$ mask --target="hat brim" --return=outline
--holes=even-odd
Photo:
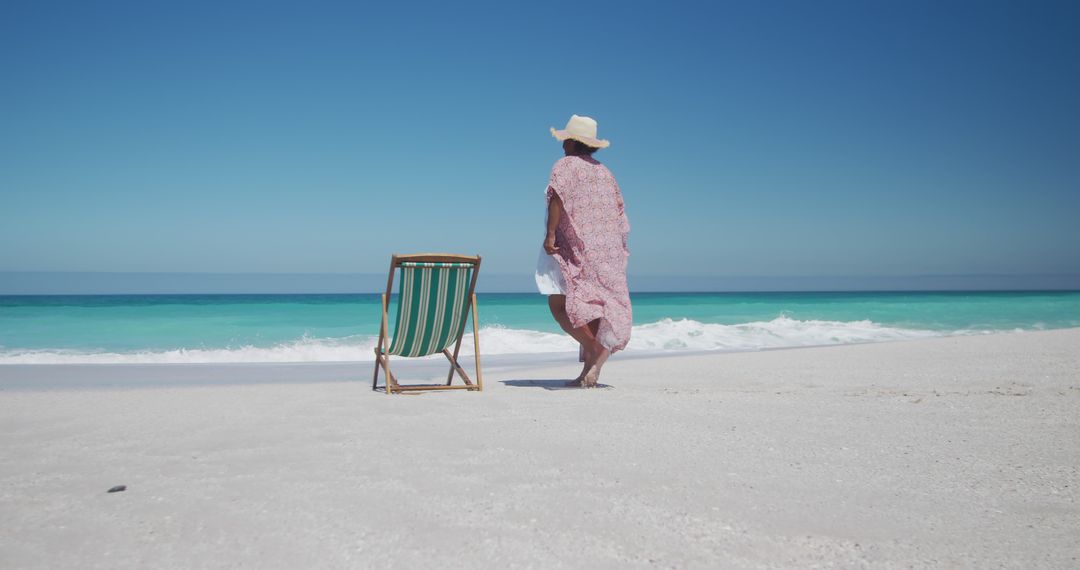
[[[609,146],[610,142],[606,140],[597,139],[573,134],[565,130],[558,130],[552,127],[551,126],[550,130],[553,137],[560,141],[571,139],[576,140],[592,147],[599,148],[605,148]]]

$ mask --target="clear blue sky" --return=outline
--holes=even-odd
[[[0,15],[0,271],[221,272],[331,273],[384,271],[390,252],[440,250],[483,254],[488,272],[530,275],[542,236],[543,193],[550,166],[562,153],[547,131],[575,113],[594,116],[612,146],[598,154],[620,181],[631,220],[631,272],[637,275],[788,276],[1080,273],[1080,2],[874,1],[720,3],[554,2],[472,4],[207,2],[6,2]]]

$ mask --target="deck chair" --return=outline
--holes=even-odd
[[[376,358],[372,389],[377,390],[380,367],[385,373],[385,394],[414,391],[463,389],[480,391],[483,387],[480,360],[476,298],[474,291],[481,260],[480,256],[465,256],[446,254],[426,254],[396,255],[392,256],[386,291],[382,296],[382,316],[378,342],[374,350]],[[420,357],[438,353],[444,354],[451,364],[445,385],[401,385],[390,369],[390,356]],[[472,314],[476,380],[475,384],[458,362],[458,358],[468,314],[471,309]],[[400,278],[396,323],[393,338],[388,335],[388,309],[395,276],[400,270]],[[465,385],[452,385],[455,373],[460,377]]]

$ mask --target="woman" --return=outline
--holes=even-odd
[[[609,141],[597,139],[597,122],[591,118],[573,115],[564,130],[551,129],[552,135],[562,142],[565,155],[553,166],[547,191],[547,231],[537,268],[536,279],[540,293],[548,295],[549,307],[560,327],[580,343],[584,366],[580,375],[568,385],[593,387],[597,385],[602,367],[611,354],[625,347],[630,337],[632,318],[626,275],[628,255],[627,242],[629,227],[620,190],[611,172],[592,156],[595,151],[608,146]]]

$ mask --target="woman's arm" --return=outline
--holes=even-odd
[[[548,205],[546,236],[543,245],[544,249],[549,255],[558,252],[559,248],[555,244],[555,232],[563,213],[563,206],[558,194],[550,190],[551,194],[551,198]]]

